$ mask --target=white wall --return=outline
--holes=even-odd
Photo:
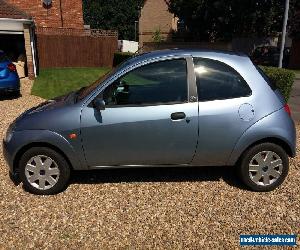
[[[125,40],[120,40],[119,39],[118,44],[119,51],[124,52],[128,52],[135,53],[139,48],[138,49],[139,45],[138,42]]]
[[[0,32],[3,33],[7,33],[18,32],[22,33],[23,31],[23,24],[22,22],[7,20],[0,19]]]

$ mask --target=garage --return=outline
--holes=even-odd
[[[26,53],[25,48],[24,35],[22,34],[0,34],[0,50],[4,51],[7,57],[16,65],[18,74],[20,78],[24,78],[24,77],[28,76],[28,72],[26,60]]]
[[[33,29],[33,21],[30,16],[18,9],[14,6],[4,2],[5,3],[0,5],[0,50],[4,51],[8,58],[15,64],[20,78],[27,77],[33,79],[36,75],[35,45]]]

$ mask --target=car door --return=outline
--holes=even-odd
[[[136,165],[189,164],[192,160],[197,144],[198,122],[198,105],[195,91],[196,89],[193,71],[192,58],[170,58],[168,59],[160,59],[138,66],[125,73],[116,80],[104,87],[96,97],[105,101],[105,110],[97,111],[91,103],[83,108],[81,119],[81,133],[83,146],[87,162],[90,167]]]
[[[251,89],[243,78],[238,72],[228,65],[222,62],[216,60],[201,58],[194,58],[194,63],[196,78],[199,103],[199,140],[196,154],[193,160],[193,165],[225,165],[238,139],[247,128],[253,124],[255,112],[253,102]]]

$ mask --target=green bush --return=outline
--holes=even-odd
[[[281,92],[284,96],[286,101],[289,99],[294,81],[295,77],[295,73],[293,71],[285,69],[273,67],[260,66],[261,68],[264,72],[271,80]]]
[[[134,55],[134,53],[126,52],[116,52],[114,55],[113,65],[114,67],[117,66],[126,60]]]

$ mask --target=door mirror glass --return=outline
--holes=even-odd
[[[105,101],[101,98],[98,97],[94,99],[92,103],[94,108],[99,111],[101,110],[105,110]]]

